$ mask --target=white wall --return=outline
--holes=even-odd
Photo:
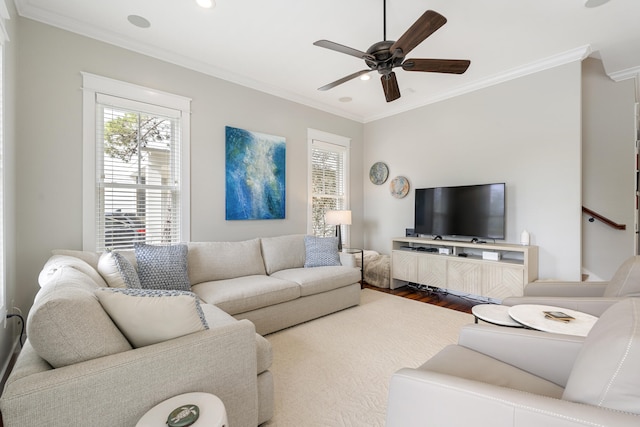
[[[26,313],[37,290],[37,275],[53,248],[81,249],[82,239],[82,109],[81,70],[192,98],[191,139],[191,241],[240,240],[262,236],[306,232],[307,194],[307,129],[312,128],[351,138],[351,176],[362,177],[362,124],[202,74],[23,18],[17,18],[20,40],[18,94],[18,145],[16,154],[17,190],[17,254],[18,260],[17,281],[27,291],[19,303]],[[287,144],[286,200],[286,220],[225,221],[224,150],[225,125],[286,137]],[[362,246],[362,231],[359,219],[362,213],[362,180],[352,180],[350,191],[354,222],[351,234],[355,246]]]
[[[589,275],[588,280],[607,280],[611,278],[620,264],[635,253],[635,148],[634,119],[635,85],[632,79],[616,83],[606,75],[601,60],[588,58],[583,64],[583,205],[617,223],[626,225],[626,231],[617,230],[597,221],[590,223],[586,214],[582,219],[583,240],[582,247],[582,263],[584,272]]]
[[[4,100],[3,110],[4,120],[3,124],[4,180],[4,237],[6,248],[5,258],[6,300],[9,313],[14,313],[13,307],[20,300],[24,298],[25,292],[16,277],[16,232],[15,228],[16,214],[15,204],[16,200],[15,184],[16,180],[16,109],[17,56],[16,56],[18,40],[15,19],[16,14],[13,2],[5,1],[11,17],[6,23],[10,40],[4,46],[3,70],[4,78],[3,96]],[[17,318],[8,319],[6,328],[0,327],[0,368],[4,368],[9,361],[12,351],[17,344],[17,340],[21,324]],[[26,319],[27,312],[23,309],[22,313]]]
[[[389,254],[392,237],[404,236],[405,228],[413,228],[414,214],[413,189],[423,187],[505,182],[507,186],[507,209],[506,243],[519,243],[520,232],[526,228],[531,234],[531,243],[539,246],[539,277],[572,280],[580,279],[581,219],[581,64],[576,62],[504,83],[395,116],[366,124],[364,135],[364,190],[365,246]],[[390,179],[401,174],[409,179],[413,191],[403,199],[394,199],[389,193],[388,182],[378,187],[368,180],[368,168],[378,160],[389,164]]]

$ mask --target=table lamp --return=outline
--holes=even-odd
[[[336,235],[338,238],[338,250],[341,251],[342,250],[341,225],[351,225],[351,210],[330,210],[325,213],[325,222],[329,225],[336,225]]]

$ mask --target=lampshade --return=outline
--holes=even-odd
[[[351,225],[352,220],[351,219],[351,210],[330,210],[325,213],[325,222],[329,225]]]

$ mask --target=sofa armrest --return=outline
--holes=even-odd
[[[470,324],[460,329],[458,344],[511,365],[552,382],[560,386],[565,387],[572,368],[584,341],[583,337],[550,333],[525,329],[510,328],[480,324]]]
[[[524,296],[530,296],[565,297],[602,297],[609,282],[532,282],[527,284],[524,289]]]
[[[134,425],[152,406],[173,396],[187,392],[200,391],[216,394],[225,404],[230,424],[236,426],[256,426],[258,422],[257,372],[255,329],[252,323],[246,320],[236,322],[152,345],[60,368],[20,375],[10,376],[0,399],[0,408],[5,426],[35,425],[66,426],[73,420],[82,420],[83,425],[99,426]],[[32,361],[34,354],[24,356]],[[19,370],[24,373],[28,368]]]
[[[513,305],[532,304],[547,305],[575,310],[589,314],[598,317],[612,305],[624,299],[623,297],[556,297],[534,296],[526,296],[522,297],[510,297],[501,301],[502,305],[513,306]]]
[[[640,416],[607,409],[543,396],[456,377],[449,375],[416,369],[403,368],[394,374],[390,383],[386,423],[386,427],[461,426],[494,427],[518,427],[541,426],[565,427],[588,426],[611,426],[628,427],[640,425]]]
[[[343,252],[339,252],[339,254],[340,260],[342,265],[348,267],[353,267],[353,268],[357,267],[357,263],[356,254],[349,253]],[[359,254],[358,257],[360,256]]]

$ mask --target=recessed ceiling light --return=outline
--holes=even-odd
[[[143,17],[138,15],[129,15],[127,18],[128,20],[131,24],[140,28],[149,28],[151,25],[149,21]]]
[[[196,0],[196,3],[200,6],[204,8],[211,8],[215,6],[215,2],[212,0]]]
[[[610,1],[608,0],[586,0],[585,5],[585,7],[590,8],[594,8],[602,5]]]
[[[344,103],[351,102],[352,100],[352,98],[350,97],[342,97],[338,99],[339,101]]]
[[[369,74],[365,74],[360,77],[361,80],[366,81],[370,79],[371,78]]]

